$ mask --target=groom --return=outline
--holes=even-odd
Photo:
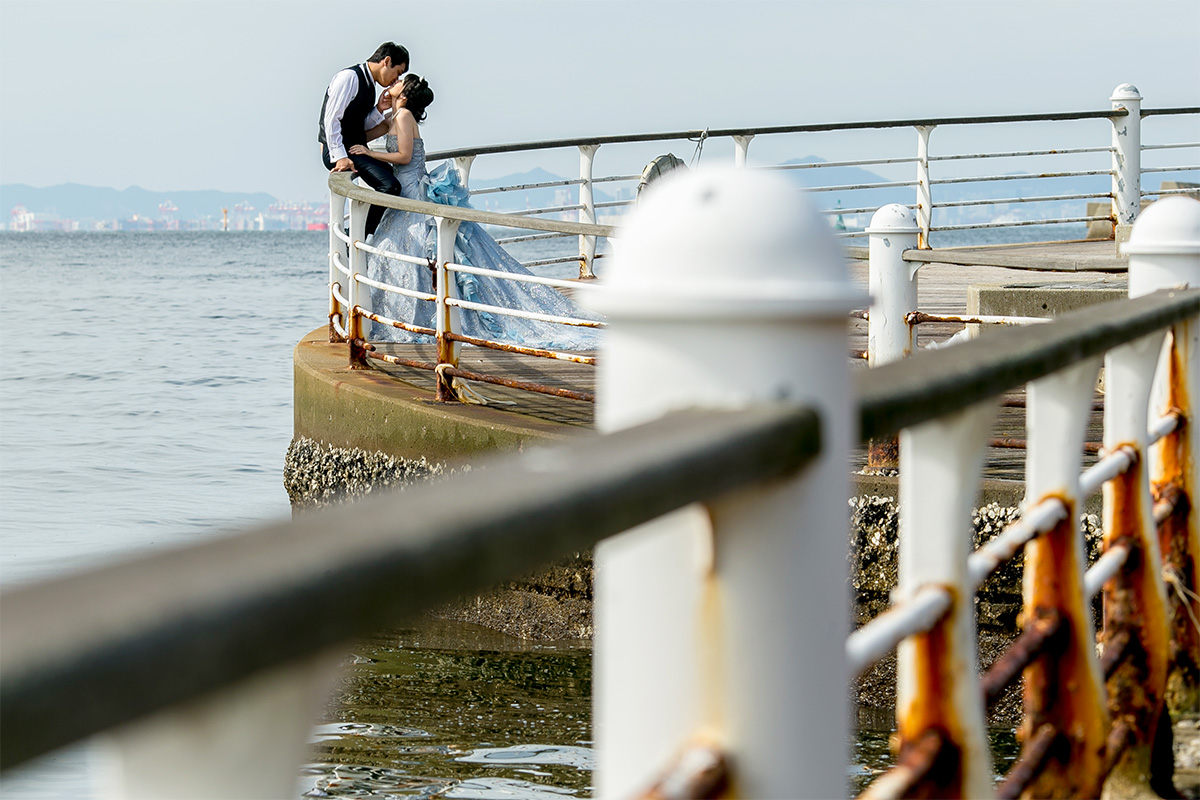
[[[323,162],[330,171],[356,171],[370,187],[387,194],[401,195],[401,187],[389,164],[366,156],[348,154],[349,148],[356,144],[364,145],[386,132],[386,119],[376,108],[375,83],[387,88],[409,69],[409,53],[405,47],[387,41],[379,47],[367,62],[338,71],[329,85],[322,105],[318,140],[321,144]],[[384,211],[382,207],[372,206],[366,220],[366,235],[374,233]]]

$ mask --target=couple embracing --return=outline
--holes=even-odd
[[[455,169],[447,162],[430,174],[425,167],[425,150],[419,127],[434,96],[426,80],[407,72],[410,56],[405,48],[390,42],[381,45],[366,63],[339,71],[330,84],[322,107],[320,133],[323,161],[329,171],[353,171],[373,189],[395,196],[466,207],[468,194]],[[371,289],[372,311],[403,325],[373,324],[370,340],[427,341],[435,326],[433,303],[415,294],[433,294],[432,274],[427,267],[367,252],[367,277],[405,291],[399,292]],[[597,331],[591,327],[567,326],[524,316],[501,316],[482,309],[462,308],[460,333],[475,338],[507,341],[540,348],[589,351],[597,345]],[[558,291],[536,283],[455,271],[456,292],[461,299],[498,309],[514,309],[559,317],[595,319]],[[436,257],[436,223],[427,215],[372,205],[366,221],[366,232],[375,250],[432,260]],[[521,276],[532,275],[480,226],[466,220],[459,225],[455,245],[454,263]],[[366,143],[386,134],[385,152],[370,150]],[[376,101],[376,84],[385,88]]]

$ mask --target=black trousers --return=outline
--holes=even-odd
[[[390,164],[368,156],[352,154],[348,157],[352,160],[356,171],[368,186],[380,192],[397,196],[402,194],[400,181],[395,177]],[[372,235],[376,229],[385,209],[378,206],[373,206],[369,209],[366,221],[366,235]],[[332,170],[335,165],[330,159],[327,148],[323,143],[322,148],[322,158],[326,168]]]

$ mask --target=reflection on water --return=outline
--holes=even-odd
[[[593,759],[590,734],[591,652],[583,645],[531,645],[476,626],[433,621],[416,627],[382,633],[361,644],[346,668],[337,698],[313,736],[313,762],[304,769],[304,797],[416,797],[541,799],[590,796]]]
[[[554,645],[531,644],[473,625],[432,620],[410,628],[383,633],[361,643],[347,663],[338,696],[312,735],[312,761],[302,773],[304,798],[380,798],[395,797],[541,800],[591,796],[594,752],[591,746],[591,652],[586,642]],[[890,747],[892,714],[860,710],[847,779],[851,797],[858,794],[895,762]],[[993,730],[990,735],[998,779],[1009,769],[1019,750],[1012,730]]]

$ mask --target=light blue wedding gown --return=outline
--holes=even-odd
[[[553,350],[594,350],[599,344],[599,330],[501,315],[460,308],[462,335]],[[488,305],[538,312],[550,315],[593,320],[599,319],[553,288],[542,285],[453,272],[461,299]],[[404,197],[450,205],[467,206],[467,192],[457,180],[457,172],[448,164],[438,168],[432,177],[426,169],[423,139],[416,138],[410,163],[393,167]],[[387,208],[370,244],[379,249],[429,259],[436,257],[436,222],[431,216]],[[461,222],[455,245],[454,263],[523,275],[532,274],[504,250],[477,222]],[[367,254],[367,276],[388,285],[434,294],[432,273],[429,267]],[[385,317],[434,329],[434,303],[372,288],[371,297],[372,309]],[[371,338],[376,341],[429,342],[431,337],[372,322]],[[387,152],[396,152],[397,142],[395,135],[387,135]]]

